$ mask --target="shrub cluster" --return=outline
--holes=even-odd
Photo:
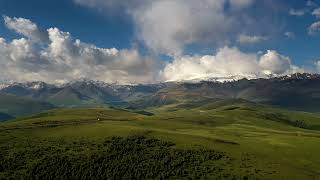
[[[205,149],[189,150],[178,149],[174,147],[174,144],[144,137],[138,136],[126,138],[115,137],[98,143],[88,141],[83,141],[67,142],[63,140],[59,141],[49,141],[47,140],[42,142],[28,141],[15,144],[9,144],[5,146],[0,146],[0,179],[44,179],[48,180],[53,179],[204,179],[232,179],[236,177],[231,174],[225,173],[223,164],[230,159],[223,153]]]

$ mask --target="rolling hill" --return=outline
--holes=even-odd
[[[17,117],[29,115],[37,113],[54,108],[54,106],[49,103],[45,102],[36,101],[32,99],[28,98],[13,96],[15,95],[4,94],[0,93],[0,112],[8,115],[13,117]]]
[[[15,179],[24,178],[35,179],[39,178],[50,179],[80,178],[113,179],[120,177],[131,179],[175,179],[179,178],[214,179],[317,179],[320,173],[319,158],[320,118],[317,114],[289,111],[267,107],[239,99],[218,100],[204,104],[174,103],[144,110],[154,115],[145,115],[132,111],[114,108],[98,108],[64,109],[52,110],[39,114],[6,122],[0,124],[0,162],[0,179],[4,177]]]
[[[245,79],[231,82],[202,81],[198,82],[172,82],[149,85],[118,85],[92,81],[78,81],[59,86],[51,85],[42,82],[26,83],[16,83],[3,87],[0,91],[0,120],[18,118],[0,123],[0,179],[70,179],[99,179],[121,177],[129,179],[305,179],[319,179],[319,141],[320,135],[319,98],[320,77],[302,74],[278,78],[249,80]]]

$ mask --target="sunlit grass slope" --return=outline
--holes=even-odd
[[[150,114],[110,108],[72,109],[58,109],[30,117],[18,119],[14,121],[2,123],[0,127],[0,142],[2,163],[18,157],[21,161],[21,165],[0,166],[0,177],[18,176],[36,178],[36,172],[57,171],[57,176],[64,178],[58,172],[72,175],[80,173],[74,169],[84,168],[91,172],[84,171],[82,175],[95,178],[110,177],[107,179],[117,179],[118,173],[123,171],[116,164],[131,164],[137,168],[125,167],[130,170],[124,174],[127,179],[137,178],[141,179],[160,178],[173,178],[182,177],[186,178],[227,179],[241,179],[245,178],[262,179],[310,179],[319,178],[320,172],[320,117],[316,114],[284,111],[270,108],[237,100],[228,101],[224,100],[197,106],[190,104],[173,104],[157,108],[147,109]],[[57,156],[62,160],[52,163],[48,163]],[[68,165],[74,168],[70,170],[62,168]],[[101,166],[93,165],[99,162]],[[163,159],[169,160],[164,164]],[[92,158],[92,165],[88,164]],[[39,178],[46,178],[44,174]],[[110,137],[119,137],[115,140]],[[34,157],[36,151],[39,155]],[[120,149],[126,149],[125,153]],[[144,176],[142,172],[148,172]],[[18,155],[24,153],[23,157]],[[99,172],[102,176],[95,174]],[[109,155],[114,152],[114,156]]]

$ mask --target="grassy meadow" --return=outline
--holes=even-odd
[[[137,112],[114,108],[96,108],[58,109],[35,115],[6,122],[0,124],[0,179],[127,179],[320,179],[320,116],[316,114],[281,110],[243,102],[228,102],[222,101],[198,106],[193,106],[188,103],[168,105]]]

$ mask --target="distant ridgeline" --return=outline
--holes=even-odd
[[[9,115],[4,113],[0,113],[0,122],[3,121],[9,120],[13,118],[15,118]]]
[[[0,86],[0,112],[6,114],[1,116],[17,116],[26,115],[57,107],[80,107],[105,106],[118,106],[133,109],[144,109],[144,108],[185,101],[201,103],[224,99],[242,99],[247,101],[289,109],[303,111],[316,112],[320,112],[320,75],[314,74],[295,74],[281,77],[275,77],[267,79],[249,79],[232,80],[221,82],[213,79],[208,81],[170,82],[155,84],[124,85],[110,84],[98,81],[84,80],[72,82],[62,85],[54,85],[43,82],[15,83],[3,85]]]

